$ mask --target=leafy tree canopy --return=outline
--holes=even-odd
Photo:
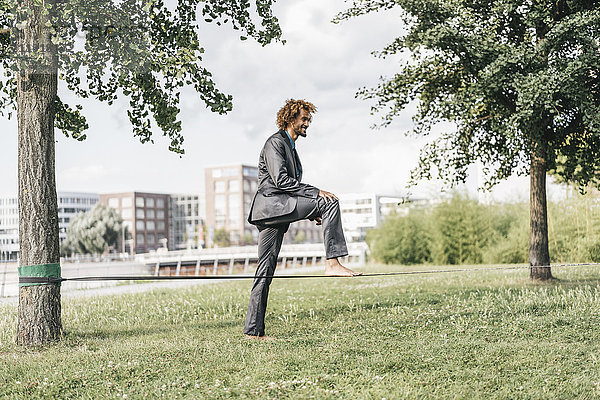
[[[450,183],[465,181],[468,166],[476,161],[482,161],[488,187],[513,174],[527,174],[532,155],[543,158],[548,169],[568,180],[583,185],[597,178],[600,164],[600,2],[588,0],[355,0],[352,7],[338,15],[335,22],[378,10],[399,7],[407,31],[376,54],[383,57],[408,51],[411,56],[396,75],[388,79],[383,78],[378,87],[361,89],[356,96],[374,100],[373,112],[385,112],[381,126],[388,126],[410,102],[417,101],[418,111],[414,118],[416,134],[427,135],[435,124],[442,121],[451,121],[457,129],[442,134],[423,148],[418,166],[413,172],[412,180],[440,178]]]
[[[281,32],[277,19],[271,12],[272,0],[255,0],[252,5],[250,0],[179,0],[175,2],[160,0],[47,0],[34,6],[42,8],[50,23],[38,27],[39,31],[49,30],[56,55],[59,77],[68,90],[83,98],[92,98],[112,104],[120,94],[129,98],[129,107],[127,113],[135,135],[143,142],[152,141],[152,120],[170,140],[170,150],[183,154],[181,124],[178,119],[180,90],[185,86],[193,87],[210,110],[222,114],[232,109],[232,96],[222,93],[216,86],[209,71],[202,66],[203,49],[198,33],[198,21],[220,25],[229,25],[240,32],[242,40],[252,37],[263,45],[280,38]],[[16,75],[25,58],[22,49],[16,49],[16,38],[25,25],[32,23],[33,11],[16,0],[0,0],[0,63],[4,74],[0,79],[0,111],[9,115],[16,105]],[[88,126],[79,106],[66,105],[57,97],[55,111],[55,126],[68,136],[82,141],[85,137],[83,132]],[[38,53],[49,49],[26,49],[28,61]]]

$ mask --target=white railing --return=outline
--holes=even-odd
[[[250,266],[257,263],[257,246],[251,246],[171,251],[137,254],[134,259],[124,260],[88,257],[61,259],[62,277],[135,275],[193,275],[245,273],[250,272]],[[323,244],[291,244],[282,246],[278,261],[278,270],[314,266],[324,263],[325,253]],[[0,298],[18,296],[18,262],[0,260]],[[348,256],[342,261],[349,266],[359,266],[364,265],[368,248],[364,242],[348,243]],[[117,281],[67,282],[63,282],[63,290],[84,289],[117,285]]]

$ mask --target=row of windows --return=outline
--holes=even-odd
[[[0,239],[0,244],[6,245],[9,244],[18,244],[18,239],[17,239],[11,238],[13,239]]]
[[[58,213],[73,214],[75,214],[81,212],[86,212],[90,210],[88,208],[84,208],[78,207],[80,208],[58,208]]]
[[[163,221],[158,221],[155,225],[155,221],[146,221],[146,222],[137,220],[139,221],[136,221],[136,230],[141,230],[154,231],[155,229],[161,231],[165,230],[165,222]]]
[[[219,180],[214,182],[214,193],[224,193],[227,191],[231,193],[238,193],[240,190],[240,180]],[[255,192],[257,188],[257,182],[252,180],[244,180],[243,183],[244,188],[244,192]]]
[[[17,198],[0,198],[0,206],[7,205],[17,205],[18,203]]]
[[[200,200],[199,196],[171,196],[171,199],[176,203],[185,202],[187,201],[196,202]]]
[[[161,244],[161,240],[165,239],[165,235],[160,233],[156,235],[153,233],[147,233],[145,234],[141,233],[137,233],[136,236],[136,245],[143,245],[147,244],[148,245]]]
[[[165,214],[164,210],[157,210],[149,209],[143,210],[145,209],[136,208],[136,219],[155,219],[153,218],[161,219],[165,219]],[[124,219],[132,219],[132,209],[123,209],[121,214]]]
[[[90,198],[70,197],[59,197],[58,200],[59,204],[77,204],[94,205],[98,202],[98,198]]]
[[[239,171],[237,168],[224,168],[220,169],[213,169],[212,172],[212,177],[215,178],[225,177],[234,176],[238,175]]]
[[[0,226],[17,225],[19,221],[18,218],[7,218],[3,219],[0,219]]]
[[[370,208],[361,208],[357,209],[342,209],[342,213],[345,214],[364,214],[373,213],[373,210]]]
[[[0,209],[0,215],[17,215],[18,213],[18,208],[3,208],[5,209]]]
[[[159,208],[165,208],[165,203],[164,198],[142,197],[135,197],[135,203],[136,207]],[[108,203],[109,207],[117,209],[120,208],[132,208],[132,201],[133,201],[131,197],[117,198],[119,197],[112,197],[108,199]]]

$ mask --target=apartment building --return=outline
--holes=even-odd
[[[250,244],[257,242],[258,233],[254,227],[247,222],[247,216],[253,196],[257,187],[258,171],[256,167],[244,165],[231,165],[205,168],[206,221],[209,245],[211,245],[215,230],[224,229],[229,233],[229,240],[233,245]]]
[[[338,195],[339,199],[342,216],[342,222],[347,242],[364,241],[368,230],[377,227],[385,218],[393,212],[405,212],[408,210],[399,206],[407,201],[399,196],[385,196],[372,193],[348,193]]]
[[[170,194],[170,213],[169,228],[170,232],[169,237],[171,238],[168,246],[170,250],[190,249],[203,248],[205,245],[206,206],[204,193],[197,194]]]
[[[109,193],[100,195],[100,203],[112,208],[122,217],[125,231],[118,250],[132,253],[144,253],[161,248],[168,248],[169,238],[169,194],[135,192],[126,192],[124,193]]]
[[[18,217],[18,201],[16,196],[0,197],[0,259],[4,259],[17,260],[19,249],[19,243],[18,228],[19,224]],[[66,237],[66,230],[72,218],[79,213],[86,212],[90,210],[98,203],[99,195],[95,193],[75,192],[65,192],[59,191],[57,194],[59,237],[61,243]]]

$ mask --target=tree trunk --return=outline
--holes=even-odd
[[[533,154],[530,167],[530,232],[529,247],[530,279],[547,280],[552,279],[550,264],[548,245],[547,211],[546,188],[546,163],[544,157],[539,154]]]
[[[57,200],[55,176],[54,106],[57,94],[57,73],[56,48],[51,42],[50,31],[46,25],[48,18],[35,0],[25,0],[22,5],[32,11],[25,17],[27,24],[17,32],[17,43],[20,55],[25,57],[25,62],[21,64],[17,80],[18,152],[18,180],[20,267],[59,263],[59,236],[57,212]],[[28,346],[42,345],[59,339],[62,333],[60,294],[60,286],[55,284],[19,287],[19,301],[17,343]],[[36,54],[40,57],[35,61],[26,57]],[[55,2],[46,0],[45,5]]]

